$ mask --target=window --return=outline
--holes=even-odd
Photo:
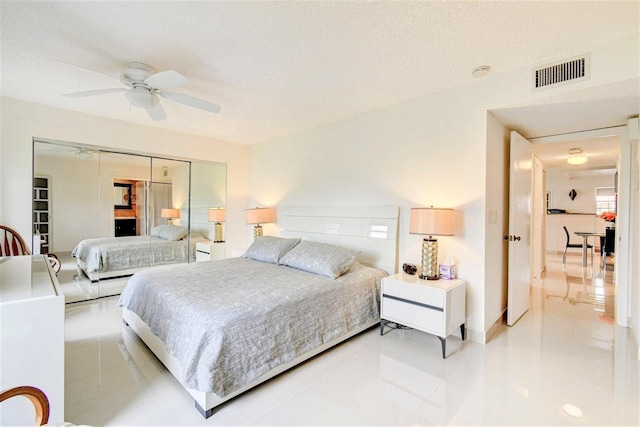
[[[595,189],[596,211],[596,215],[600,215],[604,212],[616,212],[616,196],[615,192],[614,187],[596,187]]]

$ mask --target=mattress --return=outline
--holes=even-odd
[[[379,285],[386,272],[355,263],[349,272],[336,279],[329,278],[289,267],[242,258],[158,268],[137,273],[130,278],[119,300],[119,305],[137,314],[164,343],[167,352],[178,360],[184,376],[179,379],[185,387],[223,397],[240,389],[267,372],[291,361],[297,357],[379,319]]]

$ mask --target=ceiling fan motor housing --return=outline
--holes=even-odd
[[[121,80],[130,87],[134,87],[135,84],[145,82],[143,81],[154,73],[154,69],[150,66],[143,63],[136,62],[132,62],[127,69],[123,72],[121,76]]]

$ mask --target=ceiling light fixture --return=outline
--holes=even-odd
[[[569,404],[568,403],[563,405],[563,410],[569,415],[574,417],[579,418],[583,416],[583,411],[575,405]]]
[[[127,99],[134,106],[141,108],[147,109],[152,107],[158,103],[158,97],[148,89],[144,87],[137,86],[127,91],[125,95]]]
[[[588,160],[587,159],[586,155],[583,154],[583,150],[580,148],[571,148],[569,151],[569,157],[567,158],[567,162],[572,165],[579,165],[584,163]]]
[[[473,69],[472,72],[472,77],[476,78],[480,78],[485,76],[489,74],[491,67],[487,65],[482,65],[484,66],[479,66]]]

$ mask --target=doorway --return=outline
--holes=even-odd
[[[615,184],[618,191],[616,227],[618,231],[616,241],[617,252],[616,259],[617,266],[614,271],[614,280],[617,285],[616,300],[616,324],[627,327],[629,311],[628,307],[629,295],[628,273],[629,263],[628,255],[629,249],[628,234],[630,217],[629,213],[630,199],[631,150],[627,140],[627,126],[620,126],[611,128],[586,131],[548,137],[531,138],[532,147],[540,150],[539,156],[546,148],[563,154],[556,156],[558,161],[566,161],[567,153],[564,146],[582,144],[591,140],[600,147],[608,144],[618,147],[619,152],[615,167],[617,171],[617,180]],[[533,247],[550,247],[552,242],[545,242],[545,238],[540,234],[531,237],[542,241]],[[549,199],[555,199],[555,195],[545,196],[538,198],[533,197],[532,200],[543,204]],[[595,209],[586,217],[592,222],[591,227],[596,227]],[[576,198],[577,189],[572,188],[566,196]],[[546,225],[543,225],[537,229],[544,229]],[[560,193],[558,197],[564,197]]]

